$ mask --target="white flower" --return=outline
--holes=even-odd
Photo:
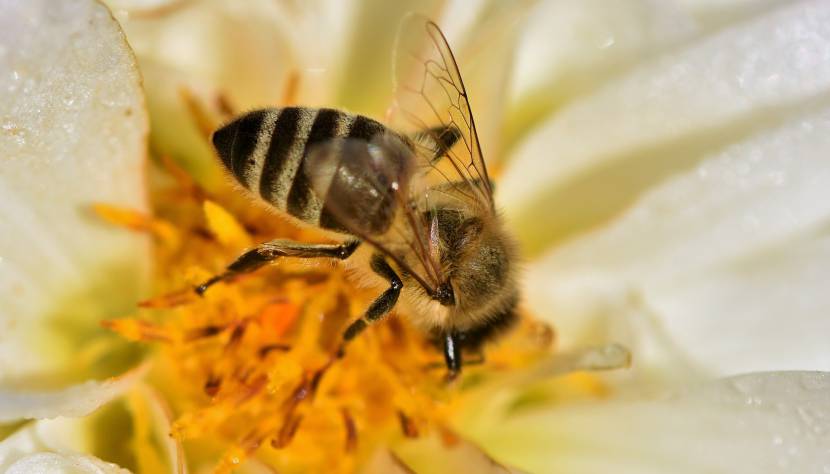
[[[89,418],[66,418],[84,416],[127,390],[137,377],[131,376],[108,382],[81,382],[89,378],[117,374],[135,363],[136,358],[97,324],[101,318],[129,309],[146,287],[150,261],[149,241],[145,236],[114,233],[94,219],[89,205],[100,200],[146,210],[144,165],[148,124],[136,63],[118,25],[104,6],[92,2],[2,1],[0,5],[0,187],[3,232],[0,241],[0,418],[8,435],[0,444],[0,468],[5,472],[122,472],[115,466],[78,453],[96,452],[105,436],[124,442],[128,437],[89,430],[102,420],[100,413]]]
[[[830,175],[824,164],[830,141],[830,4],[818,0],[767,5],[763,2],[543,1],[515,6],[487,0],[474,3],[448,2],[438,19],[460,58],[489,162],[500,171],[498,198],[527,255],[526,304],[556,327],[561,362],[591,344],[623,343],[632,351],[632,369],[587,377],[575,374],[529,384],[489,385],[455,414],[452,427],[473,442],[448,450],[433,438],[394,443],[390,449],[418,472],[500,469],[474,445],[507,465],[534,472],[825,472],[830,463],[830,383],[824,371],[830,371],[825,264]],[[0,415],[38,418],[89,412],[45,403],[82,392],[86,386],[58,389],[88,377],[117,374],[135,360],[118,340],[96,333],[97,319],[122,315],[144,293],[151,259],[146,239],[102,226],[85,211],[96,201],[146,211],[143,168],[146,118],[135,65],[116,23],[94,2],[4,1],[0,3],[0,197],[6,230],[0,237],[0,383]],[[172,156],[208,187],[221,181],[209,149],[180,99],[182,87],[207,100],[221,92],[238,108],[271,105],[287,99],[306,105],[331,105],[381,117],[390,97],[388,46],[403,11],[426,8],[418,2],[197,2],[120,0],[109,2],[125,29],[145,79],[154,152]],[[0,466],[19,472],[53,464],[94,473],[114,469],[77,452],[117,459],[89,442],[48,441],[61,422],[94,441],[103,434],[84,418],[79,421],[34,422],[0,443]],[[385,470],[399,461],[382,450],[367,469]],[[36,403],[21,403],[21,390],[50,390]],[[137,426],[156,424],[138,410],[132,410]],[[124,390],[96,391],[100,404]]]

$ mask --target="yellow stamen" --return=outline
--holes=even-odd
[[[254,454],[280,471],[321,472],[351,472],[380,445],[404,438],[424,436],[437,431],[448,446],[459,439],[449,428],[454,409],[463,401],[465,381],[479,379],[493,369],[507,371],[545,353],[552,337],[527,320],[514,340],[489,353],[486,365],[467,368],[468,378],[449,386],[445,382],[441,353],[426,336],[395,315],[368,330],[346,347],[344,357],[338,357],[342,331],[365,310],[374,295],[351,285],[340,268],[328,262],[312,264],[284,259],[271,268],[213,286],[202,298],[196,296],[193,287],[231,262],[243,247],[278,236],[303,241],[321,240],[321,236],[290,226],[262,210],[254,209],[230,189],[213,192],[207,202],[203,192],[179,176],[175,188],[155,191],[156,218],[99,204],[95,210],[107,221],[155,235],[160,240],[174,239],[178,244],[156,253],[156,294],[161,295],[140,303],[137,316],[104,323],[127,339],[156,345],[155,383],[178,415],[172,427],[172,436],[184,441],[208,437],[221,440],[227,448],[214,465],[217,472],[228,472]],[[177,222],[176,228],[166,228],[167,222]]]
[[[233,249],[245,248],[251,246],[251,240],[249,235],[234,217],[223,208],[217,204],[209,200],[205,200],[203,204],[204,213],[210,230],[220,243]]]
[[[112,224],[125,227],[135,231],[148,231],[158,238],[167,245],[174,246],[178,244],[178,236],[173,225],[162,220],[156,219],[131,209],[127,209],[101,203],[97,203],[93,205],[93,211],[102,219]]]

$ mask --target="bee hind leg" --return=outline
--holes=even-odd
[[[390,283],[390,287],[386,290],[372,302],[362,318],[351,323],[343,333],[343,342],[345,343],[354,338],[371,324],[381,319],[388,314],[395,305],[398,299],[403,284],[400,278],[386,261],[383,256],[379,254],[375,254],[372,258],[371,263],[371,267],[374,272],[383,277]],[[342,347],[340,351],[342,354]]]
[[[195,288],[195,292],[201,296],[208,288],[214,284],[240,274],[252,272],[281,257],[314,258],[327,258],[346,259],[353,253],[360,244],[360,240],[352,240],[338,244],[311,244],[279,239],[263,243],[244,253],[228,266],[224,272],[210,278]]]

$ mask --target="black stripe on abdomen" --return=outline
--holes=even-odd
[[[322,203],[313,190],[310,181],[301,167],[294,179],[288,196],[286,209],[288,213],[311,224],[318,225]],[[323,108],[318,111],[310,129],[303,153],[303,162],[310,151],[316,145],[334,138],[337,134],[339,126],[347,119],[346,114],[336,110]]]
[[[301,113],[300,109],[291,107],[282,109],[277,119],[268,149],[264,159],[262,172],[259,183],[259,193],[264,200],[280,207],[278,200],[278,184],[284,181],[282,176],[287,170],[286,166],[292,148],[298,137],[299,121]]]
[[[260,133],[267,111],[259,110],[250,113],[230,123],[216,131],[212,136],[213,144],[225,166],[243,186],[249,186],[245,179],[247,167],[260,137]]]
[[[380,123],[365,116],[357,115],[351,125],[348,136],[350,138],[355,138],[369,141],[376,135],[384,131],[385,127]]]

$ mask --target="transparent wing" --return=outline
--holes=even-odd
[[[395,261],[401,270],[411,275],[432,295],[444,280],[437,247],[440,241],[436,238],[428,195],[421,192],[417,180],[413,180],[418,166],[418,157],[402,139],[391,133],[378,135],[370,141],[348,138],[336,138],[313,146],[304,160],[304,172],[315,194],[322,204],[321,225],[326,220],[336,222],[336,225],[372,245]]]
[[[433,185],[438,185],[440,181],[453,184],[456,196],[478,204],[491,213],[494,209],[491,184],[483,158],[467,93],[452,52],[443,34],[435,23],[420,15],[410,14],[402,22],[396,42],[394,62],[394,70],[396,89],[396,102],[392,112],[397,126],[411,133],[419,153],[428,157],[428,165],[423,171]]]

